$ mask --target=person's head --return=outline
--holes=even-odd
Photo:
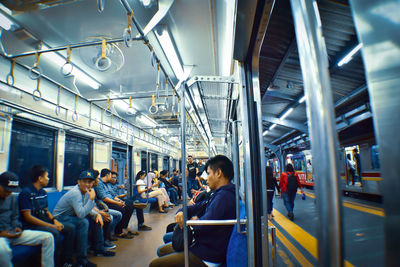
[[[92,172],[93,176],[95,179],[93,185],[93,187],[96,187],[98,184],[99,180],[100,176],[99,178],[100,174],[99,171],[94,169],[91,169],[88,171]]]
[[[118,180],[118,173],[113,171],[111,173],[111,182],[112,184],[116,184]]]
[[[40,165],[36,165],[32,167],[30,171],[30,178],[32,182],[32,183],[36,184],[41,187],[46,187],[48,184],[49,183],[48,170],[44,167]]]
[[[136,176],[135,181],[139,181],[137,180],[141,179],[143,180],[145,178],[146,174],[146,172],[142,170],[138,172]]]
[[[232,180],[234,176],[233,165],[230,159],[223,155],[218,155],[208,160],[205,167],[207,171],[208,175],[207,183],[211,190],[215,190],[222,186],[228,184]]]
[[[177,169],[173,169],[173,175],[178,175],[178,170]]]
[[[106,181],[107,182],[111,180],[111,170],[110,170],[106,168],[105,168],[101,170],[100,177]]]
[[[286,165],[286,171],[289,172],[294,172],[294,168],[292,164],[291,165],[290,163]]]
[[[92,172],[88,170],[84,171],[82,171],[78,178],[77,182],[80,190],[83,194],[90,190],[93,186],[95,181],[95,178]]]
[[[151,171],[154,173],[155,177],[153,178],[158,178],[159,176],[159,172],[156,170]]]
[[[168,173],[168,171],[166,170],[162,170],[160,173],[160,177],[163,178],[167,177]]]
[[[198,163],[201,165],[202,165],[203,161],[202,163],[202,158],[201,160],[200,158]]]
[[[15,173],[6,171],[7,172],[3,172],[0,176],[0,198],[5,199],[13,192],[18,192],[19,190],[19,178]]]
[[[188,163],[191,164],[193,162],[193,158],[190,154],[188,157]]]
[[[267,166],[266,169],[266,177],[272,179],[273,177],[273,168],[271,166]]]

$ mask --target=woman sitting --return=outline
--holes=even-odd
[[[161,190],[165,197],[167,202],[167,204],[169,207],[173,207],[174,205],[175,204],[171,203],[169,195],[166,189],[167,188],[162,187],[162,181],[159,180],[159,172],[155,170],[152,170],[154,171],[148,173],[146,178],[145,181],[147,181],[147,186],[152,185],[152,190],[157,189]]]
[[[136,182],[138,194],[143,198],[147,198],[146,193],[147,191],[148,193],[148,197],[151,198],[153,197],[157,199],[159,207],[159,211],[160,213],[164,213],[168,212],[163,209],[163,208],[168,207],[167,202],[167,198],[166,200],[165,196],[161,190],[157,188],[153,188],[153,186],[151,183],[150,185],[146,187],[146,180],[145,182],[146,173],[143,171],[139,171],[136,176]]]

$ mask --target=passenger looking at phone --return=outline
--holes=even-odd
[[[89,223],[86,217],[90,214],[95,217],[96,223],[102,223],[103,221],[101,215],[93,210],[95,203],[95,193],[92,188],[95,180],[93,173],[89,171],[82,171],[78,178],[77,185],[63,195],[56,205],[53,214],[56,219],[63,224],[71,223],[74,227],[76,242],[77,265],[82,265],[83,267],[87,267],[98,266],[87,259],[88,236]]]
[[[41,263],[42,267],[50,267],[54,266],[54,239],[52,233],[33,230],[21,230],[21,224],[18,219],[19,217],[18,202],[15,196],[9,196],[14,192],[18,192],[19,178],[15,173],[9,172],[5,172],[0,175],[0,266],[4,267],[8,267],[12,266],[12,251],[10,246],[19,245],[28,245],[33,246],[40,245],[42,246],[41,253]]]
[[[49,181],[48,172],[46,168],[39,165],[34,165],[30,171],[30,178],[32,183],[23,189],[18,198],[21,219],[24,229],[38,230],[52,233],[55,241],[55,262],[57,266],[64,263],[67,265],[72,263],[74,240],[74,225],[68,222],[64,224],[60,223],[51,213],[48,209],[48,203],[47,192],[42,188],[46,187]],[[60,233],[62,233],[64,237],[63,243],[59,242],[60,238]]]

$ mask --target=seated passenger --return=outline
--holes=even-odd
[[[146,178],[146,173],[143,171],[139,171],[136,176],[136,179],[135,179],[137,187],[138,194],[143,198],[148,198],[146,197],[152,198],[156,198],[158,202],[159,210],[160,213],[166,213],[168,212],[163,209],[164,208],[168,207],[167,202],[167,201],[164,194],[160,189],[156,188],[153,191],[152,186],[154,186],[150,184],[150,186],[146,187],[145,176]],[[148,195],[146,195],[146,192],[148,192]]]
[[[63,195],[56,205],[53,214],[56,219],[65,225],[65,224],[69,223],[74,226],[76,242],[77,264],[89,267],[97,265],[89,261],[87,257],[88,239],[88,233],[89,223],[86,217],[89,214],[96,216],[97,220],[101,220],[101,215],[93,211],[94,205],[95,193],[92,187],[95,179],[93,175],[90,171],[82,171],[77,180],[77,185]]]
[[[70,223],[63,224],[55,219],[48,209],[48,202],[47,193],[42,187],[46,187],[49,181],[48,173],[47,169],[39,165],[34,165],[30,171],[30,177],[32,182],[33,183],[23,189],[18,198],[21,217],[21,221],[23,222],[24,229],[38,230],[52,233],[55,241],[55,261],[57,266],[65,262],[65,265],[72,264],[74,240],[74,226]],[[62,233],[64,237],[63,244],[59,243],[60,233]]]
[[[48,232],[29,230],[21,230],[21,224],[18,219],[18,203],[14,197],[8,197],[13,192],[18,192],[19,180],[17,175],[11,172],[5,172],[0,175],[0,266],[4,267],[8,267],[12,266],[12,251],[10,246],[19,245],[35,246],[40,245],[42,246],[41,253],[41,263],[42,267],[50,267],[54,266],[54,239],[52,234]]]
[[[111,187],[112,190],[118,199],[123,199],[127,197],[127,195],[124,184],[118,184],[118,173],[113,171],[111,173],[111,182],[110,182],[112,186]]]
[[[178,199],[182,199],[182,178],[178,175],[179,171],[176,169],[173,170],[173,174],[169,179],[169,181],[174,187],[177,190],[178,194]]]
[[[207,183],[211,190],[215,190],[215,193],[210,196],[208,200],[200,202],[188,207],[188,218],[203,220],[218,220],[235,219],[235,187],[231,182],[234,175],[232,162],[226,157],[222,155],[218,155],[209,160],[206,165],[208,176]],[[207,263],[220,264],[224,262],[228,244],[233,226],[219,226],[193,226],[195,243],[189,249],[189,262],[191,266],[207,266]],[[184,252],[175,252],[170,244],[166,244],[159,249],[160,258],[154,259],[150,264],[151,267],[158,266],[184,266]],[[183,229],[183,212],[179,211],[175,216],[175,220]]]
[[[159,180],[163,183],[168,194],[174,205],[178,205],[177,198],[177,187],[176,187],[170,183],[167,179],[168,175],[168,171],[166,170],[164,170],[160,172],[160,175]]]
[[[149,172],[147,175],[146,179],[147,183],[147,186],[151,185],[152,191],[154,191],[157,189],[161,190],[165,197],[167,205],[170,207],[174,206],[175,205],[170,202],[170,199],[166,189],[165,188],[160,185],[162,185],[160,180],[158,179],[159,177],[159,173],[155,170],[152,171],[154,172]]]

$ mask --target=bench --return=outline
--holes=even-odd
[[[23,260],[28,259],[32,256],[41,254],[41,246],[31,246],[21,245],[17,245],[15,246],[11,246],[12,252],[12,261],[15,265],[15,263]],[[58,201],[66,191],[61,192],[55,191],[57,192],[52,192],[48,193],[48,208],[51,213],[54,209]],[[12,197],[17,198],[17,195],[13,195],[9,197]],[[64,238],[60,235],[60,242]]]
[[[138,200],[142,203],[150,203],[150,204],[158,202],[156,198],[142,198],[138,192],[137,190],[137,186],[135,184],[133,187],[133,198]]]

